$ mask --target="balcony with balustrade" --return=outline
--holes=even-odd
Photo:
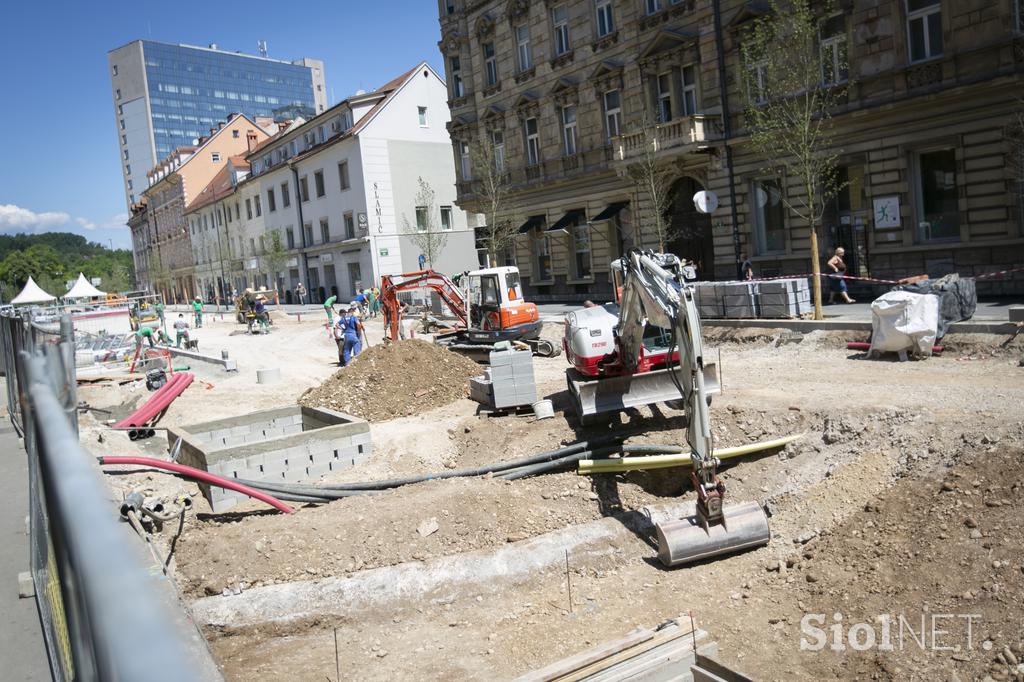
[[[613,162],[628,163],[642,157],[650,150],[656,158],[688,153],[702,152],[711,147],[713,143],[722,139],[721,117],[717,115],[698,114],[679,118],[665,123],[655,124],[647,129],[616,136],[612,141]]]

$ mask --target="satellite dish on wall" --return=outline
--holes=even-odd
[[[696,193],[693,197],[693,201],[696,208],[700,213],[709,214],[715,211],[719,205],[719,201],[717,196],[714,192],[702,190]]]

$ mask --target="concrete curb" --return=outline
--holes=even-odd
[[[219,357],[209,356],[200,353],[172,347],[161,347],[170,351],[172,357],[186,359],[192,362],[204,363],[218,368],[226,372],[237,371],[237,365],[234,359],[223,359]]]
[[[869,332],[873,329],[870,321],[843,320],[825,320],[821,321],[780,319],[702,319],[702,326],[706,328],[746,328],[783,329],[802,332],[821,331],[848,331]],[[1017,323],[992,321],[968,321],[951,324],[947,333],[968,334],[966,333],[1008,335],[1017,332]]]
[[[622,544],[640,534],[649,535],[658,520],[694,514],[694,504],[690,502],[659,506],[643,512],[634,512],[568,527],[497,548],[441,557],[424,562],[414,562],[360,571],[348,577],[331,577],[314,581],[299,581],[253,588],[238,595],[205,597],[192,603],[194,620],[203,625],[229,629],[271,623],[286,623],[314,617],[350,617],[362,609],[385,609],[409,600],[427,597],[442,599],[465,587],[496,594],[511,584],[525,581],[550,568],[564,566],[566,550],[575,556],[602,556],[615,553]]]

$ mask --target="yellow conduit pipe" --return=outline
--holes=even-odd
[[[578,464],[578,474],[612,473],[632,471],[649,470],[689,466],[693,463],[690,454],[676,454],[672,455],[658,455],[587,460],[580,460]],[[727,448],[716,449],[714,453],[722,461],[784,446],[803,437],[805,432],[776,439]]]

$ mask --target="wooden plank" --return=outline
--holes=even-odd
[[[516,678],[514,682],[550,682],[607,657],[628,648],[652,639],[656,634],[652,631],[647,629],[639,628],[618,639],[609,641],[596,647],[555,662],[539,670],[533,671]]]
[[[578,682],[595,673],[606,669],[616,664],[634,657],[678,638],[691,634],[692,628],[688,621],[684,624],[676,620],[677,628],[667,628],[658,632],[650,639],[613,655],[608,656],[585,667],[580,668],[569,674],[557,678],[558,682]]]

